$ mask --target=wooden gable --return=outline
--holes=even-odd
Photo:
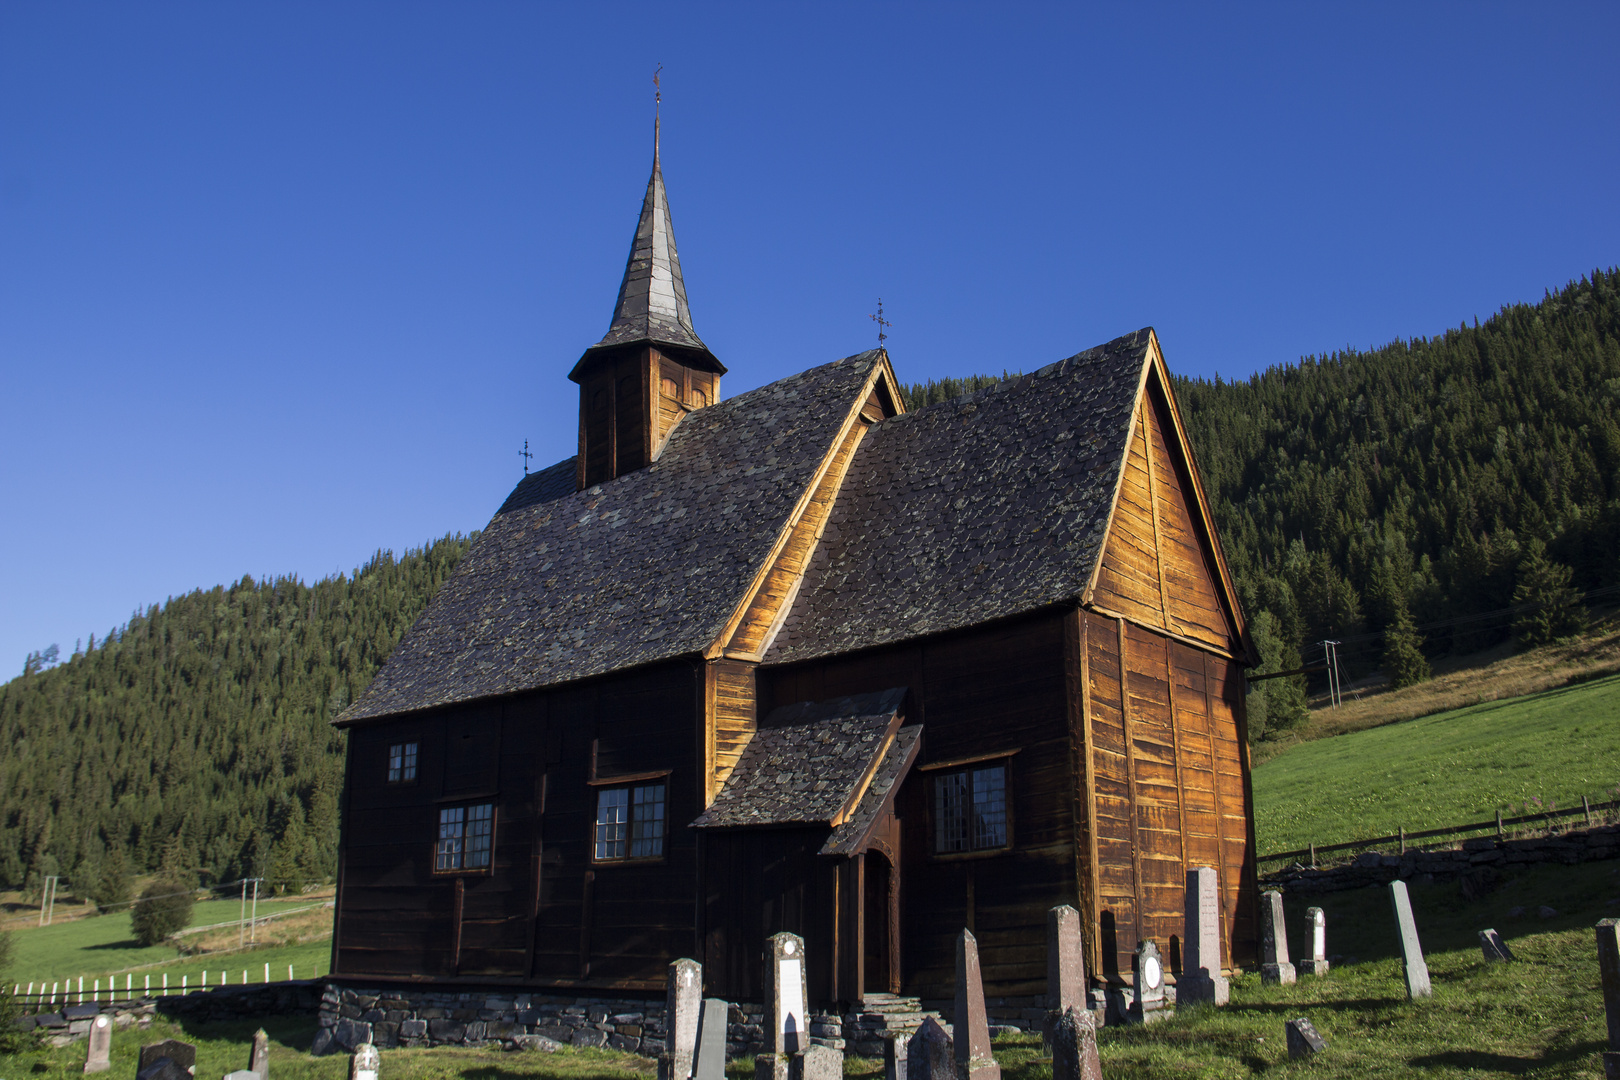
[[[1126,454],[1123,460],[1102,559],[1097,564],[1082,602],[1093,610],[1173,635],[1232,658],[1251,657],[1252,651],[1181,420],[1156,339],[1151,343]]]

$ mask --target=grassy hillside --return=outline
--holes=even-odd
[[[1580,797],[1620,799],[1620,674],[1527,696],[1491,702],[1297,745],[1253,770],[1257,838],[1262,853],[1395,833],[1400,827],[1415,830],[1489,819],[1497,809],[1542,804],[1578,805]]]

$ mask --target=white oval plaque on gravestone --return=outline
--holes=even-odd
[[[798,1052],[808,1045],[805,1017],[801,961],[797,958],[780,960],[778,970],[779,979],[778,994],[784,1047],[788,1053]]]

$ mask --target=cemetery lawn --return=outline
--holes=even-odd
[[[1578,806],[1583,793],[1595,803],[1620,797],[1620,674],[1517,698],[1500,700],[1295,745],[1253,770],[1257,839],[1261,854],[1393,834],[1403,827],[1410,831],[1490,820],[1499,808],[1509,815],[1535,812],[1539,805]]]

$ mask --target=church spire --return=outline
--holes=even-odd
[[[610,327],[605,336],[580,359],[583,366],[600,350],[647,343],[664,348],[695,366],[723,374],[726,370],[697,335],[693,327],[661,169],[659,145],[659,120],[655,115],[655,138],[653,166]]]

